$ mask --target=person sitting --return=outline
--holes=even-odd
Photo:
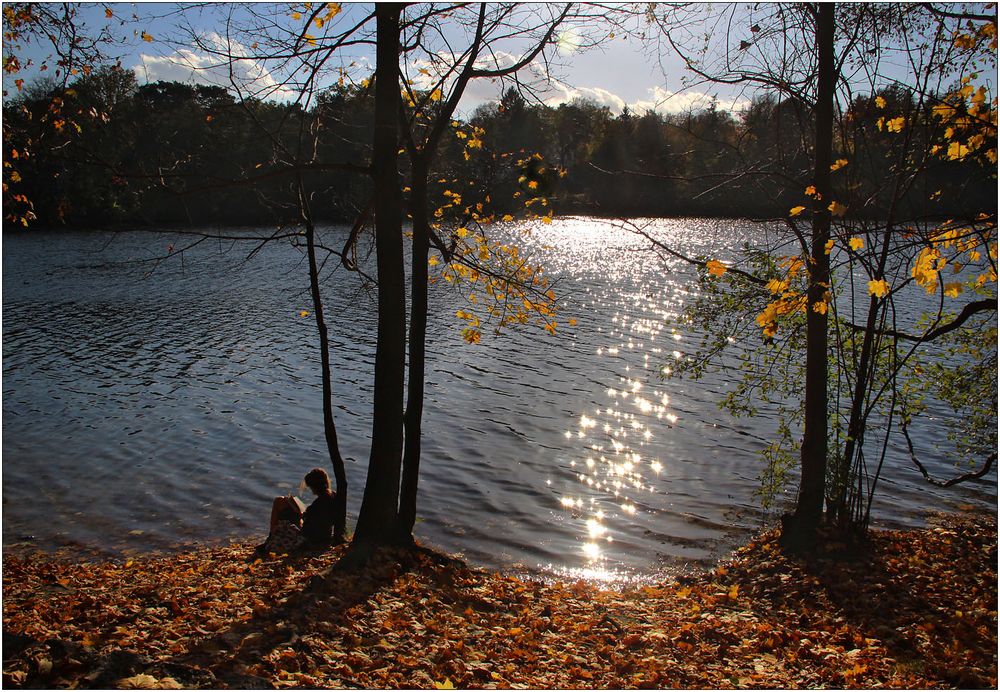
[[[305,475],[305,483],[317,497],[304,512],[301,527],[301,533],[307,544],[312,546],[325,547],[331,543],[335,518],[335,494],[332,490],[329,477],[323,469],[315,468]]]
[[[287,554],[303,548],[325,548],[331,543],[335,512],[334,493],[331,488],[330,480],[325,471],[319,468],[315,468],[305,475],[305,483],[317,497],[307,509],[297,498],[290,495],[275,498],[272,504],[268,539],[255,549],[255,555],[259,556],[269,554]]]

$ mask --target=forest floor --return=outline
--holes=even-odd
[[[329,571],[344,548],[312,556],[252,561],[250,545],[203,549],[185,554],[100,562],[72,562],[45,556],[5,556],[3,567],[3,687],[234,688],[298,687],[397,688],[654,688],[806,687],[997,688],[997,530],[994,516],[934,517],[925,530],[877,531],[859,548],[828,542],[809,559],[782,556],[774,532],[764,533],[713,570],[653,586],[615,592],[587,583],[541,583],[470,568],[458,561],[426,552],[383,551],[356,574]]]

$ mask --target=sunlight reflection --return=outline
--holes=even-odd
[[[687,357],[682,350],[664,349],[663,338],[680,348],[686,336],[682,329],[664,323],[675,316],[681,300],[661,282],[637,285],[629,291],[601,296],[590,294],[592,309],[600,308],[613,315],[609,323],[593,327],[605,342],[592,350],[604,367],[595,374],[600,387],[593,396],[605,398],[576,411],[573,430],[567,432],[570,474],[564,477],[569,486],[556,489],[562,509],[570,513],[579,528],[579,550],[587,566],[566,568],[581,579],[608,580],[620,577],[606,567],[616,561],[613,533],[634,531],[643,525],[640,516],[659,504],[646,494],[668,493],[667,483],[676,477],[672,472],[673,460],[654,451],[653,440],[670,436],[671,426],[679,422],[679,414],[673,410],[665,379],[674,370],[663,361],[680,361]],[[573,244],[592,243],[596,252],[603,248],[601,235],[592,233],[592,226],[582,225],[578,236],[574,225]],[[575,559],[567,556],[570,566]]]

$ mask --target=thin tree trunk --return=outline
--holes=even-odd
[[[332,377],[328,335],[321,296],[315,246],[315,230],[310,218],[306,218],[305,227],[313,308],[319,337],[321,361],[324,429],[328,452],[333,468],[336,488],[333,539],[335,543],[341,543],[345,541],[347,482],[344,460],[340,452],[336,427],[333,413],[332,392]]]
[[[429,220],[427,205],[427,167],[424,161],[414,163],[412,180],[411,209],[413,220],[413,241],[411,265],[411,304],[409,332],[409,371],[407,381],[407,402],[405,416],[405,441],[398,523],[398,540],[404,543],[412,542],[412,533],[416,518],[417,490],[421,450],[421,432],[424,392],[426,352],[426,329],[428,313],[428,276]]]
[[[782,540],[786,546],[796,548],[806,547],[811,543],[822,516],[825,495],[828,413],[828,321],[826,313],[813,310],[813,305],[824,300],[824,294],[829,288],[829,259],[825,247],[830,234],[831,216],[827,207],[830,203],[830,167],[832,158],[833,114],[835,82],[834,29],[834,4],[823,3],[816,6],[816,34],[818,54],[818,74],[813,183],[818,194],[814,200],[811,243],[810,280],[807,297],[805,409],[803,441],[801,451],[801,477],[796,509],[793,516],[784,518]]]
[[[405,368],[405,283],[402,232],[402,195],[398,177],[397,158],[398,140],[397,123],[400,98],[398,79],[400,4],[376,4],[377,33],[374,132],[372,170],[374,179],[378,298],[378,332],[375,365],[375,384],[371,451],[365,489],[354,541],[363,545],[391,542],[396,526],[403,441],[403,399]]]

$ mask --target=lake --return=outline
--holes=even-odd
[[[194,542],[263,539],[272,496],[297,490],[303,474],[315,465],[330,469],[323,439],[318,348],[310,302],[304,254],[285,242],[256,247],[246,242],[207,241],[168,261],[153,260],[194,240],[177,232],[29,232],[3,235],[3,545],[120,554],[177,548]],[[730,383],[724,373],[692,381],[662,378],[661,367],[694,348],[693,336],[666,323],[691,299],[692,271],[651,253],[645,240],[595,219],[565,218],[537,229],[527,249],[544,262],[565,301],[555,337],[535,326],[484,334],[480,345],[465,344],[455,310],[466,307],[460,294],[443,285],[432,287],[423,453],[416,538],[480,565],[576,577],[644,579],[707,564],[730,551],[767,520],[754,493],[763,467],[759,454],[775,430],[773,418],[734,419],[716,407]],[[350,477],[349,524],[357,517],[368,457],[375,334],[375,294],[341,269],[327,284],[337,423]],[[875,526],[919,526],[927,512],[970,506],[996,511],[996,475],[945,491],[925,484],[898,440],[890,448],[874,514]],[[763,230],[745,221],[684,219],[652,221],[655,232],[688,254],[709,253],[724,260],[745,240],[754,241]],[[915,427],[917,444],[931,449],[943,433],[925,424]],[[348,229],[334,226],[322,231],[330,246],[341,246]],[[949,469],[944,451],[934,468]]]

